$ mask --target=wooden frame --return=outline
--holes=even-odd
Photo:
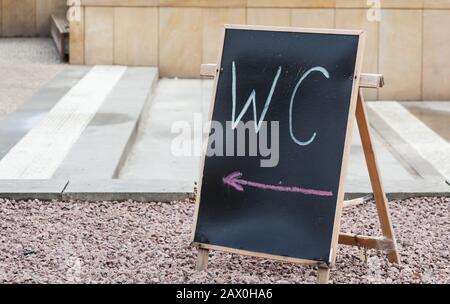
[[[215,78],[213,90],[213,98],[208,121],[211,122],[220,72],[218,68],[221,64],[222,53],[225,33],[226,29],[244,29],[270,31],[283,31],[330,34],[358,35],[359,39],[353,84],[346,134],[336,206],[329,264],[317,261],[293,258],[243,250],[208,244],[194,242],[194,236],[197,223],[205,158],[202,162],[198,192],[194,215],[194,221],[192,231],[192,244],[199,249],[196,269],[200,271],[206,269],[208,260],[209,250],[215,250],[244,255],[254,256],[288,262],[318,266],[318,283],[325,283],[329,281],[330,268],[335,264],[337,244],[351,245],[387,251],[388,258],[390,262],[400,263],[386,198],[382,185],[372,143],[370,131],[365,110],[364,100],[361,88],[381,88],[384,84],[384,77],[379,74],[361,74],[363,57],[362,52],[365,42],[365,33],[361,31],[341,30],[324,30],[300,28],[253,26],[226,25],[223,34],[222,43],[218,60],[218,64],[205,64],[201,66],[200,75]],[[353,123],[354,117],[356,117],[376,203],[383,234],[383,238],[345,234],[340,232],[341,213],[344,206],[344,186],[347,173],[347,163],[350,152]],[[206,155],[207,142],[205,144],[202,155]]]
[[[360,83],[359,87],[362,88],[380,88],[384,86],[384,78],[382,74],[377,74],[361,73],[360,76]],[[210,77],[214,78],[218,72],[216,64],[202,64],[200,68],[200,75],[204,77]]]

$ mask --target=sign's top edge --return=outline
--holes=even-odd
[[[233,29],[250,30],[269,31],[292,32],[311,33],[324,34],[347,35],[351,35],[360,36],[366,32],[363,30],[338,29],[318,28],[311,28],[293,27],[271,26],[250,25],[230,24],[225,24],[225,29]]]

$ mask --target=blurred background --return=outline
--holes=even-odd
[[[368,100],[450,100],[450,34],[447,30],[450,26],[450,1],[442,0],[292,0],[116,0],[0,0],[0,35],[5,37],[16,36],[50,36],[51,14],[67,10],[69,4],[72,8],[70,12],[70,43],[67,51],[70,55],[70,64],[108,64],[158,66],[161,77],[198,78],[200,63],[211,63],[216,62],[222,28],[225,23],[281,26],[362,29],[367,30],[367,37],[364,72],[383,73],[386,79],[386,85],[382,90],[366,92]]]

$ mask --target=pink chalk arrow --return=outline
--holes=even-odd
[[[223,178],[223,183],[233,187],[238,191],[244,191],[243,185],[244,186],[254,187],[259,189],[285,192],[302,193],[307,195],[324,196],[332,196],[333,192],[318,190],[301,188],[301,187],[278,186],[259,183],[245,180],[241,178],[243,173],[236,171]]]

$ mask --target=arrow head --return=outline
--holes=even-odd
[[[242,173],[237,171],[236,171],[223,178],[223,183],[235,188],[238,191],[244,191],[244,188],[239,184],[240,178],[241,176],[242,178]]]

